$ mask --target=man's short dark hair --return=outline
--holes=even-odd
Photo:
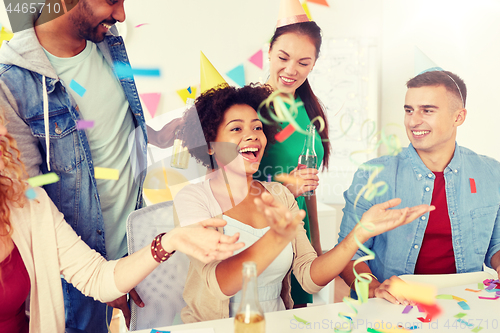
[[[465,108],[467,92],[466,86],[463,80],[457,75],[451,72],[447,71],[441,71],[437,70],[435,71],[428,71],[420,74],[409,80],[406,84],[407,88],[417,88],[429,86],[437,86],[441,85],[445,87],[447,91],[454,95],[463,102],[461,107]]]

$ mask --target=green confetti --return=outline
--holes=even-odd
[[[376,330],[372,328],[367,328],[367,332],[376,333],[383,333],[382,331]]]
[[[470,331],[476,333],[483,329],[484,328],[479,326],[475,328]]]
[[[55,173],[53,172],[41,175],[30,178],[27,180],[30,186],[35,187],[43,186],[49,184],[59,181],[59,176]]]
[[[478,282],[478,289],[483,290],[484,290],[484,285],[481,281],[479,284]]]
[[[295,315],[293,315],[293,316],[297,322],[300,322],[306,324],[304,325],[308,325],[311,324],[307,321],[298,317]]]
[[[467,315],[465,314],[467,313],[459,313],[454,316],[456,318],[462,318]]]
[[[438,295],[437,294],[436,299],[451,299],[449,300],[453,299],[453,296],[448,294],[440,294],[442,295]]]

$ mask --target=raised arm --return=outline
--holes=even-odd
[[[393,229],[404,224],[409,223],[421,215],[434,209],[434,206],[422,205],[409,208],[399,209],[390,209],[400,204],[401,200],[396,198],[374,206],[364,213],[360,221],[371,229],[369,230],[356,226],[345,238],[340,244],[322,256],[317,258],[312,262],[311,269],[311,278],[316,285],[323,286],[328,283],[341,273],[350,261],[358,249],[358,247],[354,239],[354,234],[362,244],[370,238],[379,234]],[[256,201],[258,208],[264,211],[266,216],[271,223],[280,219],[281,210],[278,209],[280,205],[269,194],[265,193],[262,196],[262,200]]]
[[[163,236],[161,243],[166,252],[180,251],[201,261],[206,263],[215,260],[223,260],[232,255],[234,251],[244,246],[244,243],[236,243],[240,234],[229,236],[220,233],[213,229],[206,229],[209,227],[222,227],[227,223],[220,219],[211,219],[187,227],[175,228]],[[121,292],[126,293],[140,282],[156,268],[159,264],[153,257],[151,253],[151,248],[149,245],[133,254],[121,259],[117,262],[114,272],[114,278],[116,286]]]
[[[232,295],[239,291],[242,287],[242,281],[241,268],[244,261],[254,261],[257,265],[257,275],[259,275],[267,268],[296,235],[297,229],[301,227],[299,224],[305,216],[305,212],[301,211],[294,216],[282,205],[277,204],[269,193],[265,193],[262,198],[267,198],[275,204],[271,203],[274,209],[266,212],[271,229],[262,237],[251,246],[240,253],[221,262],[217,265],[215,274],[221,291],[227,296]]]

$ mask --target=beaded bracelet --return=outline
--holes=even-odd
[[[158,235],[157,235],[151,244],[151,252],[154,259],[159,263],[161,263],[169,259],[175,252],[175,249],[174,251],[170,253],[165,251],[161,243],[162,236],[166,234],[167,233],[162,233]]]

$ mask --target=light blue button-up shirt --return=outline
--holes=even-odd
[[[500,163],[492,158],[477,154],[466,148],[456,145],[454,156],[444,171],[447,201],[452,233],[452,237],[457,273],[483,271],[483,262],[491,268],[491,258],[500,248]],[[339,235],[339,242],[346,237],[356,224],[356,214],[360,219],[362,214],[375,204],[381,203],[393,198],[401,198],[402,202],[397,208],[411,207],[422,204],[431,204],[435,177],[431,170],[427,168],[418,155],[411,144],[396,156],[384,156],[365,163],[372,166],[379,165],[384,166],[383,170],[372,182],[384,181],[388,186],[387,192],[368,201],[361,196],[355,208],[354,203],[359,190],[366,184],[372,172],[361,168],[356,172],[351,187],[343,193],[346,203]],[[394,275],[413,274],[426,229],[429,213],[422,216],[408,224],[369,239],[364,245],[376,253],[375,259],[367,262],[371,270],[380,282]],[[353,260],[365,255],[364,251],[358,250]],[[471,183],[475,183],[476,193],[474,193]]]

